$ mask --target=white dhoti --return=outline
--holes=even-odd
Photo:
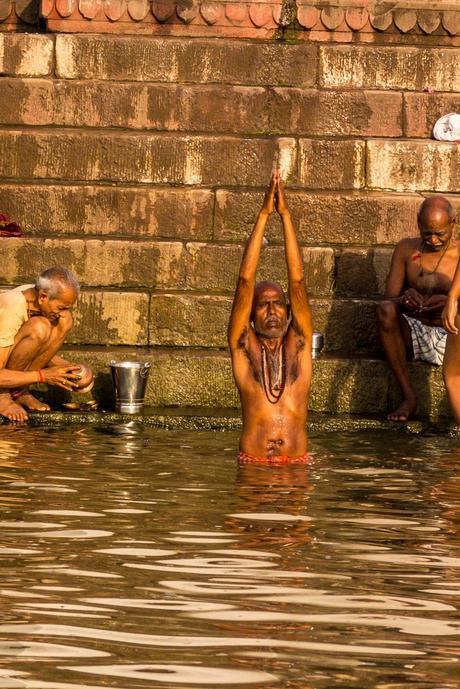
[[[414,359],[422,360],[438,366],[442,365],[446,346],[447,332],[442,326],[430,326],[423,323],[416,319],[403,314],[410,327]]]

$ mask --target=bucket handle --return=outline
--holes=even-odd
[[[145,362],[143,367],[140,371],[140,376],[144,379],[147,375],[151,366],[150,362]]]

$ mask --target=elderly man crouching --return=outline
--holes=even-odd
[[[92,388],[93,375],[89,367],[72,364],[56,355],[72,325],[71,311],[80,293],[78,281],[71,271],[61,266],[46,269],[38,278],[35,284],[22,285],[0,295],[0,414],[12,421],[27,421],[27,410],[46,411],[51,408],[37,399],[29,392],[28,386],[34,383],[47,383],[71,391],[85,392]]]

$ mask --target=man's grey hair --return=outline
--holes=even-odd
[[[72,289],[79,298],[80,294],[80,285],[74,273],[68,269],[62,266],[55,266],[46,270],[40,274],[36,281],[35,286],[36,290],[41,290],[45,292],[49,298],[57,298],[62,290],[68,288]]]

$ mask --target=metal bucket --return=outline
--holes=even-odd
[[[147,380],[151,364],[148,362],[126,361],[111,361],[110,366],[113,386],[115,392],[116,410],[121,413],[132,414],[140,412],[143,407]]]
[[[317,359],[322,350],[324,345],[324,339],[323,334],[318,332],[314,332],[312,336],[312,358]]]

